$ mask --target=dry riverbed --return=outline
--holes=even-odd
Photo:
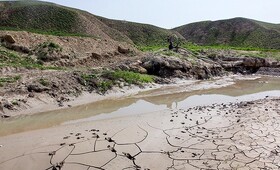
[[[214,169],[280,169],[280,135],[279,78],[250,76],[248,77],[230,76],[206,81],[187,81],[179,82],[175,85],[165,86],[118,100],[106,100],[91,104],[47,113],[21,116],[2,120],[0,124],[0,170],[35,170],[39,169],[90,170],[100,169],[113,170],[127,169],[160,170],[167,169],[171,170]],[[153,109],[147,112],[147,108],[153,103]],[[149,104],[141,103],[141,100],[149,101]],[[99,113],[111,113],[93,116]],[[105,111],[110,109],[112,113]],[[89,95],[83,98],[88,99]]]
[[[280,135],[279,127],[280,117],[279,98],[268,98],[260,100],[239,103],[217,104],[206,106],[200,106],[187,109],[170,109],[162,112],[95,121],[76,124],[69,124],[51,128],[12,135],[0,138],[0,169],[62,169],[68,170],[121,169],[231,169],[279,169]]]

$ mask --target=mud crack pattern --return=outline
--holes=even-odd
[[[147,120],[140,116],[138,120],[134,122],[127,123],[117,120],[114,123],[119,125],[115,126],[110,124],[106,127],[101,129],[95,128],[87,128],[82,131],[76,132],[74,128],[72,132],[60,137],[60,143],[45,146],[35,147],[31,150],[5,160],[1,159],[0,169],[34,169],[57,170],[90,170],[103,169],[130,170],[141,169],[145,170],[162,169],[174,170],[193,169],[205,170],[214,169],[226,170],[235,169],[249,170],[260,169],[266,170],[271,169],[280,169],[280,111],[278,104],[280,100],[276,99],[260,100],[260,101],[224,104],[214,104],[210,106],[205,106],[176,110],[170,110],[160,116],[156,116]],[[94,121],[91,126],[95,126]],[[29,163],[33,164],[28,166]]]

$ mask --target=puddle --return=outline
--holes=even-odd
[[[232,102],[265,98],[267,96],[280,96],[280,78],[274,77],[262,77],[258,78],[251,78],[247,79],[233,78],[235,79],[225,78],[208,81],[198,81],[198,82],[181,85],[163,87],[159,89],[143,92],[131,97],[115,100],[105,100],[89,104],[71,108],[55,111],[26,116],[26,115],[14,118],[2,120],[0,122],[0,136],[12,134],[31,130],[40,129],[56,126],[63,124],[76,123],[86,121],[90,121],[125,116],[130,115],[145,114],[168,109],[174,109],[185,108],[200,105],[205,105],[215,103]],[[229,84],[225,88],[224,84]]]

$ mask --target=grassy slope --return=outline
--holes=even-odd
[[[168,46],[167,40],[168,36],[176,34],[180,38],[184,40],[184,38],[192,42],[204,45],[216,45],[240,47],[249,47],[267,49],[280,49],[280,25],[267,23],[241,18],[237,18],[212,22],[207,21],[189,24],[170,30],[165,29],[150,25],[130,22],[107,19],[93,15],[87,12],[50,3],[35,1],[2,1],[0,4],[0,29],[21,30],[45,34],[60,35],[92,36],[99,38],[109,38],[119,41],[123,41],[135,44],[143,50],[157,49]]]
[[[233,19],[216,21],[212,22],[211,21],[199,22],[185,25],[174,29],[184,36],[189,41],[203,45],[225,45],[243,47],[249,47],[275,49],[280,49],[280,26],[276,24],[271,24],[252,20],[243,18],[235,18]]]
[[[98,38],[111,38],[115,40],[119,40],[124,41],[131,43],[131,40],[124,35],[118,31],[110,28],[105,24],[101,22],[93,15],[87,12],[58,5],[55,4],[37,1],[2,1],[0,4],[0,29],[5,30],[23,30],[37,33],[46,34],[68,36],[90,36]]]
[[[164,29],[150,25],[106,19],[104,18],[98,17],[87,12],[54,4],[36,1],[12,2],[4,1],[0,3],[0,29],[5,30],[24,30],[43,34],[62,35],[69,35],[103,37],[111,38],[118,41],[124,41],[130,43],[134,43],[138,46],[167,46],[167,36],[174,34],[174,32],[169,30]],[[183,39],[183,38],[180,34],[176,34]]]
[[[32,1],[23,2],[19,1],[20,2],[0,2],[5,6],[0,7],[1,12],[0,25],[2,29],[6,29],[25,30],[29,31],[34,32],[58,35],[62,34],[82,34],[82,33],[77,26],[78,15],[76,12],[62,8],[52,4],[36,2]]]
[[[123,33],[129,37],[137,46],[151,46],[149,47],[158,46],[168,46],[167,39],[170,35],[177,35],[178,38],[184,39],[181,35],[174,31],[169,30],[157,27],[152,25],[136,23],[132,22],[123,21],[107,19],[102,17],[98,17],[100,21],[104,22],[106,24],[110,27],[115,29]]]

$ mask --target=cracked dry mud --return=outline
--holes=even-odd
[[[167,169],[171,170],[214,169],[253,169],[280,169],[280,116],[279,99],[266,99],[250,102],[219,104],[176,110],[168,110],[163,112],[136,116],[66,125],[49,129],[30,132],[0,138],[0,144],[4,145],[0,149],[0,169],[17,169],[76,170],[88,170],[105,169],[111,170],[156,169],[160,170]]]

